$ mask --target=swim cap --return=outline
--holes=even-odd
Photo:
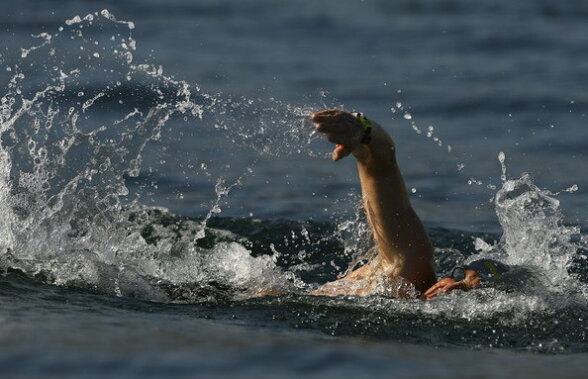
[[[496,279],[501,277],[503,273],[509,271],[509,267],[502,263],[494,260],[488,259],[481,259],[472,262],[465,267],[477,271],[480,276],[484,279]]]

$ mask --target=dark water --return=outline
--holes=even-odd
[[[586,43],[588,6],[580,1],[496,1],[486,4],[463,1],[152,1],[54,1],[9,3],[0,17],[2,97],[0,107],[0,361],[3,376],[243,376],[413,376],[498,375],[582,377],[587,367],[588,270],[586,263],[588,214],[586,126],[588,66]],[[384,296],[324,298],[306,295],[308,290],[341,274],[372,246],[359,203],[359,185],[351,159],[335,164],[328,159],[330,146],[313,133],[307,115],[325,107],[355,108],[383,124],[395,138],[400,162],[417,211],[424,220],[436,248],[436,263],[439,276],[472,255],[498,258],[516,267],[503,284],[466,293],[453,293],[430,302],[392,299]],[[251,297],[267,288],[284,293],[278,296]]]

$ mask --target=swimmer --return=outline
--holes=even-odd
[[[314,113],[311,117],[317,131],[325,134],[328,140],[336,145],[332,155],[333,161],[338,161],[350,155],[355,157],[360,180],[364,206],[376,247],[377,255],[365,265],[353,271],[341,279],[324,284],[311,293],[315,295],[366,295],[374,293],[379,284],[384,282],[393,283],[398,292],[392,295],[399,297],[411,297],[408,287],[413,286],[423,299],[430,300],[441,294],[457,289],[468,290],[479,286],[483,280],[498,276],[508,270],[507,266],[493,260],[480,260],[465,266],[456,267],[449,276],[437,281],[433,263],[433,247],[420,219],[412,208],[404,181],[396,160],[394,141],[382,127],[359,113],[351,113],[340,110],[326,110]],[[402,281],[411,285],[401,286]]]
[[[478,287],[483,283],[488,283],[500,278],[502,274],[510,270],[508,266],[500,262],[489,259],[482,259],[471,262],[467,265],[459,266],[455,267],[448,276],[442,279],[426,291],[421,298],[429,300],[442,293],[450,292],[455,289],[460,289],[466,291]]]

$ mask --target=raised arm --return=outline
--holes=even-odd
[[[372,122],[370,142],[364,136],[364,128],[355,115],[341,110],[328,110],[315,113],[312,117],[318,132],[325,133],[330,141],[336,144],[332,157],[335,162],[350,154],[356,158],[365,208],[379,254],[387,272],[396,277],[400,276],[414,285],[418,291],[423,292],[436,282],[432,259],[433,248],[420,220],[412,208],[404,182],[396,161],[394,142],[381,126]]]

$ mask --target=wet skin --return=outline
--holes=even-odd
[[[376,245],[380,264],[370,266],[359,274],[355,271],[342,279],[319,288],[315,293],[330,295],[346,294],[344,287],[335,283],[384,274],[392,278],[402,278],[412,284],[422,294],[437,282],[433,266],[433,247],[420,220],[411,206],[405,184],[396,160],[394,142],[382,127],[373,122],[372,138],[368,145],[360,143],[364,133],[361,123],[351,113],[341,110],[326,110],[312,114],[312,119],[318,132],[324,133],[329,141],[336,145],[331,157],[335,162],[351,154],[355,157],[362,190],[364,206]],[[353,294],[369,294],[374,287],[368,284],[363,291],[354,289]],[[369,272],[373,269],[380,272]]]
[[[466,269],[464,279],[460,281],[456,281],[453,277],[447,277],[440,280],[434,285],[430,287],[427,291],[425,291],[421,298],[426,300],[430,300],[441,294],[449,292],[453,290],[458,289],[466,291],[478,287],[481,283],[481,279],[477,271],[470,269]]]
[[[366,295],[374,291],[374,280],[369,280],[382,274],[394,278],[400,277],[412,284],[422,294],[421,299],[430,300],[441,294],[457,289],[468,290],[480,285],[480,277],[475,270],[466,269],[464,279],[460,281],[447,277],[437,281],[433,266],[433,247],[420,220],[412,208],[404,182],[396,161],[394,142],[381,126],[373,122],[372,139],[368,144],[361,144],[364,131],[361,124],[353,114],[342,110],[327,110],[314,113],[311,117],[317,131],[326,135],[328,140],[336,145],[332,155],[333,162],[350,155],[356,158],[364,204],[380,260],[377,264],[370,263],[352,272],[344,278],[325,284],[312,293],[316,295],[339,295],[343,294]],[[353,285],[361,281],[366,284],[360,286]]]

